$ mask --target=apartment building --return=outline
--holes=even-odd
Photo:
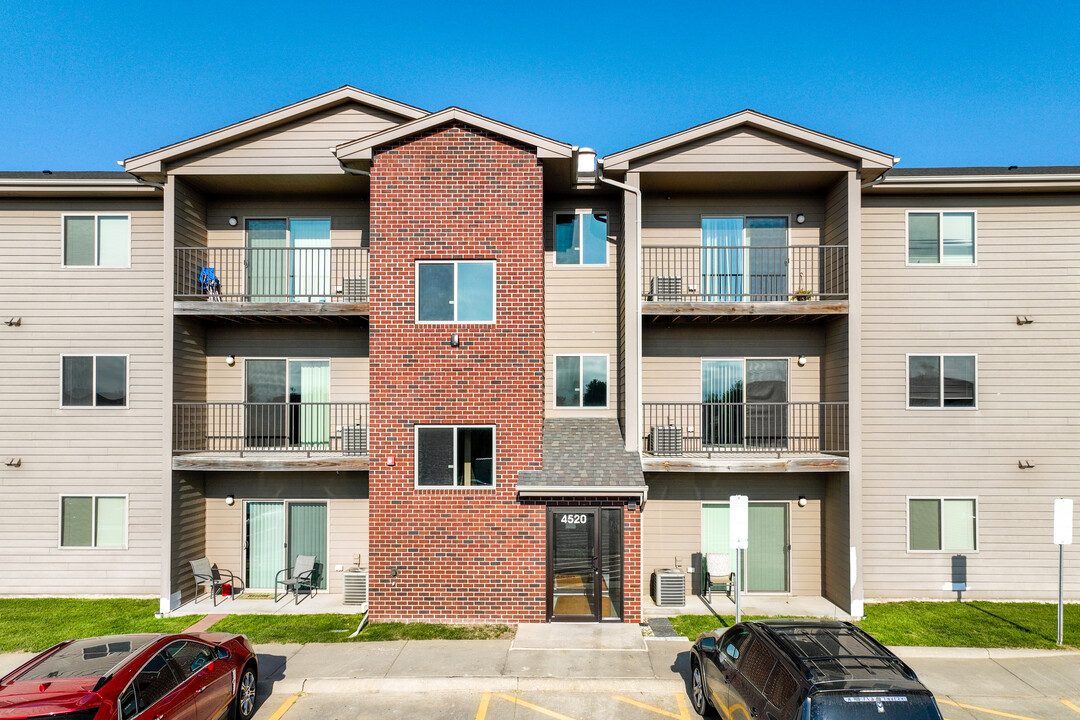
[[[964,597],[1052,599],[1055,593],[1052,498],[1072,495],[1080,385],[1067,360],[1080,335],[1072,320],[1080,255],[1080,168],[896,169],[896,157],[747,110],[595,161],[591,152],[454,107],[433,113],[347,87],[124,161],[125,173],[0,173],[0,237],[5,393],[0,402],[1,505],[5,592],[20,595],[143,595],[171,610],[192,597],[188,560],[204,556],[242,574],[249,588],[266,590],[297,555],[316,555],[321,587],[340,594],[344,567],[366,567],[372,618],[453,621],[640,621],[654,569],[676,567],[698,588],[703,553],[727,553],[728,496],[750,498],[750,544],[745,560],[745,592],[823,597],[858,615],[867,599]]]

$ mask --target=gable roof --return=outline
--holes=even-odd
[[[451,122],[459,122],[535,148],[539,158],[572,158],[574,147],[457,107],[450,107],[404,124],[338,146],[334,152],[339,160],[371,160],[375,148]]]
[[[630,163],[661,152],[742,126],[755,128],[808,145],[826,150],[835,154],[860,160],[865,168],[890,169],[899,159],[887,154],[861,146],[751,110],[747,109],[607,156],[602,160],[606,170],[628,170]]]
[[[164,162],[184,155],[268,129],[311,113],[351,101],[411,120],[427,115],[426,111],[346,85],[331,91],[195,137],[146,153],[126,159],[123,164],[127,171],[162,172]]]

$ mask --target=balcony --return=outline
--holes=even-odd
[[[848,467],[848,402],[697,402],[643,402],[643,469],[647,471],[676,472],[815,472],[846,471]]]
[[[368,466],[368,403],[298,402],[222,402],[208,403],[174,402],[173,419],[173,470],[366,470]]]
[[[769,316],[774,318],[803,319],[846,313],[848,306],[847,245],[744,246],[650,246],[642,248],[642,313],[648,316],[709,316]]]
[[[211,317],[249,318],[287,316],[332,318],[344,316],[368,314],[368,249],[360,247],[259,247],[245,246],[228,248],[214,247],[180,247],[175,250],[174,310],[175,314]]]

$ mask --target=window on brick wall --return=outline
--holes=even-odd
[[[489,323],[494,321],[495,307],[495,263],[491,261],[417,261],[416,317],[419,322],[468,323]]]
[[[608,261],[607,238],[607,214],[581,210],[571,213],[556,213],[555,218],[555,262],[559,265],[606,265]]]
[[[420,487],[492,487],[494,483],[494,428],[490,426],[421,426],[416,428],[416,485]]]

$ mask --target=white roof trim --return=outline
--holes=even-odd
[[[126,159],[123,164],[126,171],[161,172],[163,162],[273,127],[324,108],[351,101],[412,120],[428,115],[426,111],[348,86],[343,87],[249,119],[146,153]]]
[[[752,110],[744,110],[737,113],[706,123],[604,157],[604,168],[613,171],[627,171],[631,162],[713,135],[742,126],[754,127],[844,156],[861,160],[864,168],[890,168],[898,161],[896,157],[762,114]]]
[[[447,123],[457,121],[536,148],[539,158],[571,158],[573,153],[573,146],[541,136],[457,107],[451,107],[410,122],[337,146],[335,154],[340,161],[371,160],[375,148]]]
[[[624,487],[600,486],[527,486],[523,487],[519,485],[517,489],[518,495],[528,497],[563,495],[564,496],[627,496],[645,498],[648,492],[648,486]]]

